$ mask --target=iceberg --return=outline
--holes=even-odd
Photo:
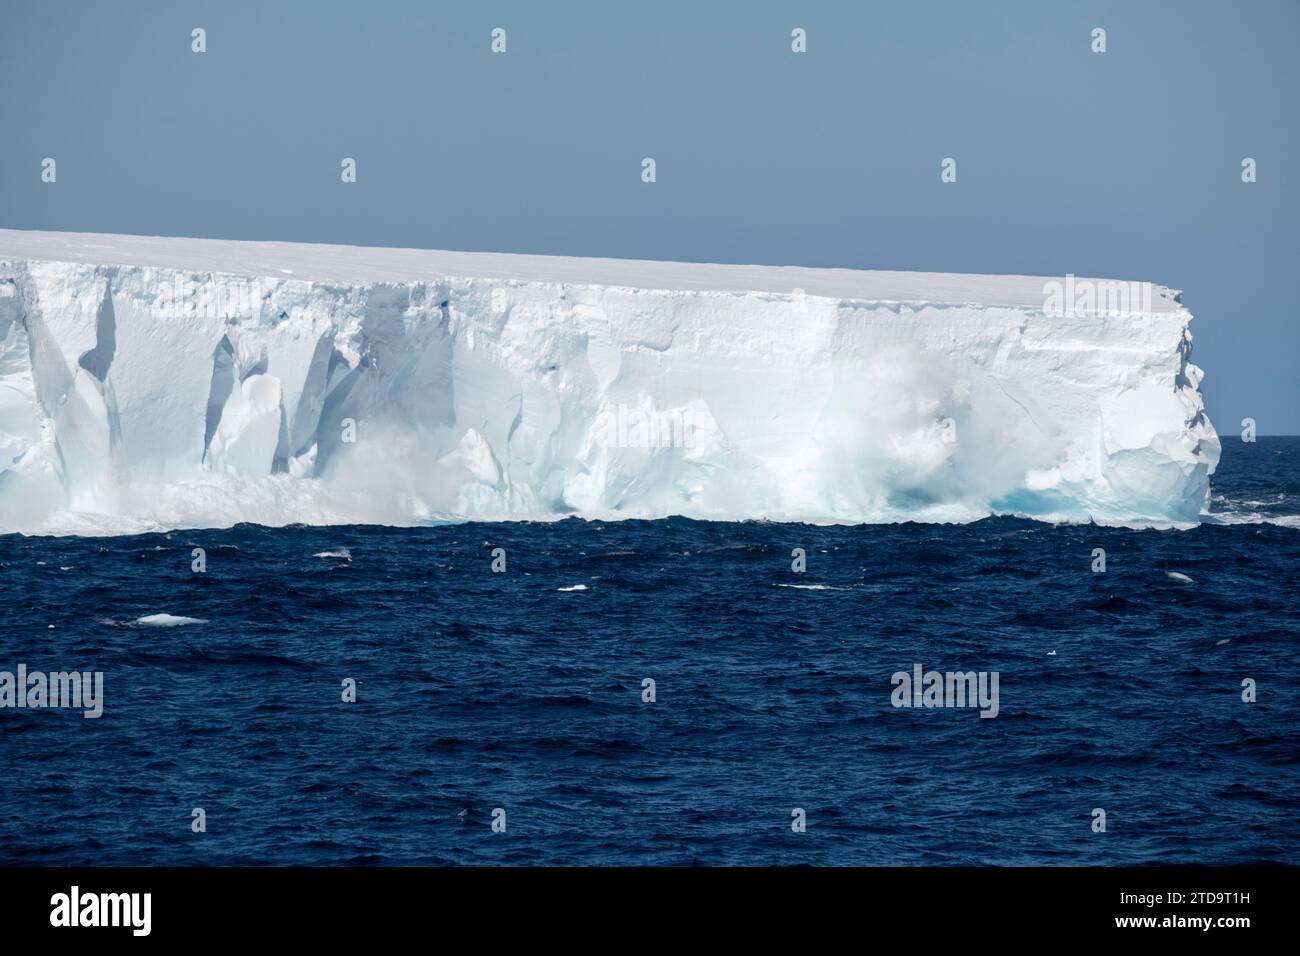
[[[1177,292],[1153,283],[704,264],[0,230],[0,532],[90,534],[255,523],[425,523],[445,520],[664,517],[822,522],[969,521],[993,514],[1142,526],[1193,526],[1205,509],[1220,446],[1198,390],[1203,373],[1191,362],[1190,315]]]

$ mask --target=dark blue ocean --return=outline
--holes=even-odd
[[[254,527],[108,538],[0,538],[0,669],[103,671],[104,715],[86,720],[79,709],[0,709],[0,864],[1091,864],[1300,862],[1300,526],[1300,438],[1226,442],[1213,505],[1224,521],[1181,532],[1050,525],[1003,517],[957,527],[913,524],[837,527],[679,520],[449,525],[422,529]],[[894,708],[891,674],[923,669],[999,673],[999,714],[989,719],[970,708]],[[158,613],[206,621],[164,628],[135,622]],[[806,549],[807,572],[791,571],[793,548]],[[506,549],[506,572],[492,573],[492,549]],[[193,548],[206,549],[206,572],[191,571]],[[1106,572],[1093,573],[1093,548],[1106,550]],[[506,832],[492,832],[493,809],[505,810]],[[1093,832],[1094,807],[1106,811],[1106,832]],[[806,833],[791,830],[794,809],[806,812]],[[192,832],[193,809],[204,809],[206,832]],[[1242,701],[1244,679],[1255,681],[1257,701]],[[356,702],[341,700],[347,678],[356,681]],[[655,701],[642,701],[644,679],[655,681]]]

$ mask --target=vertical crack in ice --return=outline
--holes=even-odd
[[[205,416],[205,433],[203,449],[203,461],[207,461],[209,448],[221,419],[222,412],[234,386],[234,349],[228,336],[224,335],[213,351],[213,365]]]
[[[317,341],[303,384],[300,398],[287,435],[288,453],[295,458],[308,453],[317,441],[317,432],[321,415],[330,385],[331,374],[335,367],[336,358],[341,359],[334,345],[334,335],[331,330]]]
[[[517,396],[518,404],[516,412],[509,427],[505,445],[506,457],[506,464],[505,469],[508,476],[513,460],[512,442],[516,432],[523,420],[523,412],[524,396],[522,392]]]
[[[110,468],[114,468],[121,437],[120,418],[116,399],[109,375],[116,352],[116,316],[113,303],[112,290],[114,270],[106,272],[105,289],[95,318],[96,345],[81,355],[77,364],[91,376],[94,390],[98,392],[103,403],[104,423],[106,427]]]
[[[1187,374],[1187,367],[1190,361],[1192,343],[1190,334],[1185,329],[1178,344],[1178,355],[1179,361],[1174,377],[1174,387],[1176,391],[1193,386]]]
[[[338,381],[327,387],[315,431],[315,442],[317,451],[313,474],[322,475],[333,457],[340,451],[343,445],[343,423],[345,419],[356,416],[350,413],[352,394],[359,384],[369,365],[368,357],[362,356],[356,367],[351,367],[344,356],[336,350],[331,357],[327,383]]]
[[[111,276],[106,283],[104,293],[96,317],[96,346],[80,356],[79,365],[102,383],[106,381],[116,348],[116,319],[112,299],[112,281]]]

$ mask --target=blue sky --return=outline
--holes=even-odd
[[[1300,4],[1293,2],[1020,2],[556,2],[184,2],[5,0],[0,42],[0,226],[12,227],[770,264],[1147,279],[1185,290],[1211,417],[1225,435],[1249,415],[1263,434],[1300,434],[1297,221]],[[358,159],[358,183],[342,185],[338,164],[345,155]],[[58,161],[58,183],[41,184],[39,164],[47,155]],[[790,30],[806,28],[808,53],[791,53]],[[957,159],[957,183],[940,183],[942,158]],[[495,26],[508,31],[505,55],[488,49]],[[1242,158],[1257,160],[1258,182],[1241,183]],[[207,53],[190,52],[193,27],[207,30]],[[641,159],[656,159],[657,183],[641,182]],[[1090,51],[1093,28],[1107,30],[1107,53]]]

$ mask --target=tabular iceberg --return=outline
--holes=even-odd
[[[418,523],[449,518],[662,517],[820,521],[965,521],[996,513],[1157,526],[1194,524],[1205,507],[1220,448],[1198,392],[1202,372],[1190,361],[1189,313],[1170,289],[1143,283],[669,263],[0,230],[0,532],[109,533],[238,523]]]

